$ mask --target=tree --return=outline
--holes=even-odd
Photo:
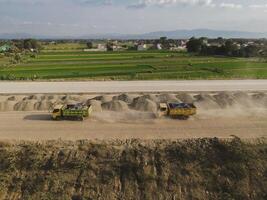
[[[188,51],[188,52],[193,53],[200,53],[203,45],[203,41],[201,39],[197,39],[193,37],[187,42],[186,46]]]
[[[87,45],[86,43],[88,49],[92,49],[93,48],[93,44],[90,40],[88,43],[87,41]]]

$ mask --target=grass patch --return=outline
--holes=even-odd
[[[0,76],[2,80],[9,76],[16,80],[32,79],[32,77],[37,77],[34,79],[43,79],[72,78],[77,79],[81,78],[94,79],[104,79],[133,80],[143,80],[156,79],[160,80],[173,79],[233,79],[238,78],[242,79],[253,78],[267,78],[267,63],[254,58],[254,59],[222,57],[211,57],[195,56],[184,53],[160,51],[148,51],[142,52],[136,51],[114,52],[85,52],[76,49],[63,51],[55,50],[51,52],[42,52],[35,58],[29,58],[23,63],[7,68],[0,68]],[[1,57],[0,59],[0,67],[1,65]]]

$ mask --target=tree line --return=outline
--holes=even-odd
[[[266,45],[252,42],[250,43],[245,43],[233,41],[232,39],[225,39],[219,38],[215,43],[209,44],[206,38],[196,38],[192,37],[186,44],[188,52],[191,53],[195,53],[201,55],[216,55],[221,56],[242,57],[255,57],[262,56],[266,55],[267,49]]]

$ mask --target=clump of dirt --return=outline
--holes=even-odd
[[[129,108],[128,107],[127,103],[123,101],[117,100],[108,102],[102,104],[102,108],[106,110],[117,111],[121,112],[125,112],[128,111]]]

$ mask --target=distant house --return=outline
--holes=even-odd
[[[157,45],[157,49],[160,50],[162,50],[162,46],[159,42]]]
[[[107,51],[107,46],[103,44],[99,44],[98,43],[97,48],[88,49],[84,49],[84,52],[103,52]]]
[[[6,52],[10,50],[11,48],[11,46],[6,44],[2,46],[0,46],[0,53]]]
[[[107,51],[107,46],[103,44],[98,44],[97,49],[100,51]]]
[[[143,51],[147,50],[147,45],[145,44],[140,44],[142,45],[138,45],[137,50],[139,51]]]

